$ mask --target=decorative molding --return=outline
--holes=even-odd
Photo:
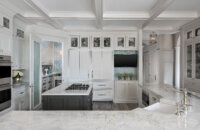
[[[50,12],[49,15],[49,17],[53,18],[66,19],[66,18],[69,19],[88,20],[96,20],[96,17],[94,13],[90,12],[77,12],[63,11],[53,11],[55,12]]]
[[[114,11],[116,12],[104,12],[103,17],[104,20],[145,20],[149,18],[149,14],[145,12],[136,12],[138,13],[132,12],[118,12]]]
[[[16,15],[14,14],[19,13],[23,14],[24,13],[21,9],[17,8],[14,6],[13,7],[13,3],[12,5],[9,1],[5,0],[0,0],[0,4],[3,8],[7,9],[7,12],[11,15]]]
[[[46,22],[48,23],[54,27],[58,29],[63,29],[63,27],[59,24],[50,18],[46,9],[45,9],[39,4],[38,6],[38,2],[35,0],[24,0],[24,2],[37,12],[48,21]]]
[[[95,12],[96,16],[96,25],[97,29],[102,29],[103,27],[103,0],[93,0],[93,11]]]
[[[142,28],[144,28],[157,17],[171,4],[174,0],[159,0],[154,4],[153,8],[149,11],[150,18],[143,23]]]
[[[162,13],[154,20],[192,20],[198,17],[198,14],[195,12],[181,11],[166,11]]]

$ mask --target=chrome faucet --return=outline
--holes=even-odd
[[[188,110],[188,106],[192,106],[189,101],[189,105],[187,102],[188,101],[187,96],[188,93],[186,87],[183,91],[183,103],[182,104],[183,110],[187,111]]]
[[[185,112],[181,110],[180,111],[180,106],[179,102],[176,103],[177,107],[177,111],[176,114],[177,116],[181,116],[181,113]]]

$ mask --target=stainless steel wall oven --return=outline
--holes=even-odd
[[[1,56],[0,54],[0,111],[1,111],[5,109],[10,107],[11,105],[11,57],[9,56]]]

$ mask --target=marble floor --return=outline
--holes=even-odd
[[[115,110],[132,110],[138,107],[138,104],[134,103],[136,104],[132,103],[120,103],[106,102],[93,102],[93,108],[94,112],[96,110],[112,110],[110,111]]]

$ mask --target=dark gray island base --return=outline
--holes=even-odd
[[[45,110],[92,110],[92,90],[89,95],[62,95],[56,96],[58,95],[53,96],[55,95],[42,96],[42,109]]]
[[[62,85],[57,88],[55,88],[52,90],[50,90],[42,94],[42,109],[45,110],[92,110],[92,89],[90,86],[88,90],[82,91],[67,91],[64,89],[68,88],[63,85]]]

